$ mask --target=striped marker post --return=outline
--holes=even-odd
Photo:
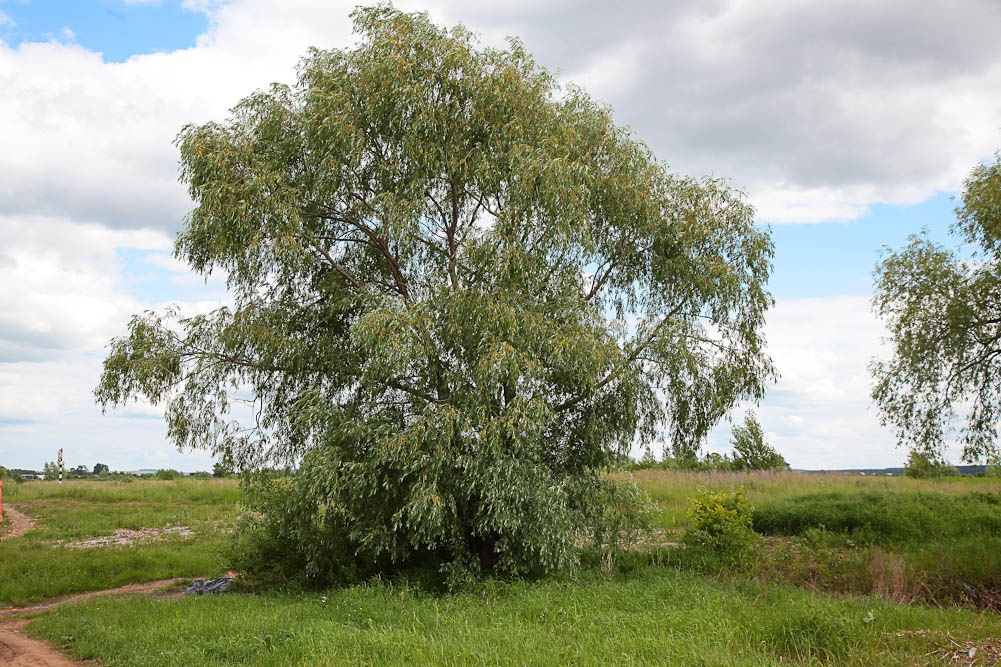
[[[63,450],[61,447],[58,452],[59,479],[59,484],[62,484],[64,468],[63,461]]]

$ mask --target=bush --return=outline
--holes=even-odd
[[[179,473],[172,469],[159,469],[155,475],[155,479],[160,480],[164,480],[168,481],[173,480],[177,477]]]
[[[310,588],[353,583],[378,575],[392,575],[405,571],[438,573],[449,588],[460,588],[478,575],[479,563],[454,563],[454,545],[444,540],[433,546],[408,543],[405,537],[382,528],[387,521],[380,515],[389,508],[373,507],[369,498],[359,497],[339,485],[335,470],[319,449],[306,456],[296,476],[273,471],[246,476],[243,483],[247,509],[237,529],[235,542],[229,553],[230,566],[266,583],[291,583]],[[592,487],[581,487],[571,495],[572,507],[560,508],[574,524],[592,527],[593,546],[600,554],[604,563],[611,564],[616,554],[649,526],[653,511],[648,496],[635,485],[598,479]],[[568,553],[574,560],[561,563],[564,568],[577,566],[580,549],[575,547],[576,534],[550,529],[531,505],[527,505],[520,522],[529,526],[538,521],[538,533],[504,543],[505,550],[538,549],[541,558],[565,558]],[[542,574],[546,568],[521,572],[502,567],[495,574]],[[402,557],[391,557],[382,546],[387,540]]]
[[[337,512],[326,503],[310,508],[307,491],[300,480],[273,474],[259,474],[242,482],[248,511],[244,512],[227,555],[231,568],[246,572],[250,577],[267,584],[281,582],[305,586],[310,585],[319,586],[357,581],[361,577],[353,565],[356,559],[345,539],[332,527]]]
[[[700,489],[697,495],[690,499],[691,507],[687,510],[695,525],[685,534],[685,542],[690,546],[707,550],[726,564],[735,564],[746,557],[757,541],[757,537],[752,528],[753,509],[742,489],[731,492]]]
[[[20,487],[24,480],[20,475],[14,474],[1,465],[0,467],[0,482],[1,480],[6,487],[2,490],[10,497],[15,497]],[[2,521],[2,517],[0,517],[0,521]]]

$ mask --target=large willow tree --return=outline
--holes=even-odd
[[[182,175],[196,204],[176,242],[176,255],[200,272],[225,271],[234,306],[183,320],[151,313],[132,319],[127,335],[113,341],[96,398],[107,407],[138,396],[165,404],[170,437],[179,445],[232,455],[245,468],[287,464],[298,469],[284,491],[260,505],[276,551],[321,578],[334,569],[394,567],[431,557],[460,570],[516,573],[565,567],[575,560],[575,531],[588,523],[588,505],[607,491],[599,472],[616,454],[667,429],[676,449],[692,449],[737,400],[759,397],[772,370],[762,337],[772,245],[768,234],[755,228],[751,208],[722,182],[675,177],[579,88],[564,89],[514,40],[506,50],[478,48],[471,32],[434,26],[424,14],[403,14],[383,5],[353,13],[359,45],[351,50],[313,51],[302,61],[296,86],[275,85],[238,103],[227,122],[188,126],[179,135]],[[233,421],[229,403],[240,397],[254,402],[250,420]]]

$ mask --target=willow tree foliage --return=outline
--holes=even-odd
[[[965,183],[952,232],[974,249],[972,255],[930,242],[923,234],[911,236],[907,247],[887,255],[876,269],[874,307],[887,323],[893,355],[889,360],[876,360],[870,365],[876,381],[872,394],[881,411],[883,422],[896,428],[899,443],[936,459],[946,439],[956,434],[964,447],[963,459],[971,463],[979,459],[995,460],[999,453],[997,429],[1001,414],[1001,154],[996,154],[994,163],[977,165]]]
[[[768,233],[754,228],[751,208],[722,181],[676,177],[582,90],[563,87],[513,39],[506,49],[479,48],[465,28],[438,28],[422,14],[404,14],[382,5],[353,13],[359,44],[351,50],[312,51],[300,64],[296,86],[275,85],[242,100],[225,123],[185,126],[179,137],[182,175],[196,204],[176,242],[176,255],[200,272],[225,271],[234,306],[175,322],[172,314],[135,316],[126,336],[114,340],[96,395],[105,407],[139,396],[165,404],[170,436],[177,445],[225,453],[245,469],[278,464],[298,468],[286,491],[261,502],[276,544],[316,575],[342,565],[392,567],[431,557],[458,568],[515,573],[564,567],[575,562],[575,531],[588,523],[588,505],[609,492],[599,473],[615,454],[666,431],[678,446],[693,448],[738,399],[759,397],[772,369],[762,338],[772,246]],[[230,404],[239,397],[254,402],[250,421],[231,418]]]

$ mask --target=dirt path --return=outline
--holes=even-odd
[[[3,507],[4,522],[9,521],[13,524],[11,531],[0,537],[0,541],[19,537],[26,533],[33,528],[35,524],[35,520],[22,513],[9,504],[5,504]]]
[[[78,662],[72,661],[53,649],[49,643],[28,637],[20,631],[28,621],[20,620],[1,621],[5,618],[13,618],[18,615],[43,611],[67,604],[82,602],[98,597],[109,596],[126,596],[154,593],[188,578],[174,578],[138,584],[127,585],[114,589],[86,593],[20,607],[0,609],[0,667],[60,667],[93,664],[100,664],[93,661]]]
[[[72,661],[54,650],[49,643],[22,635],[20,629],[28,622],[24,621],[16,621],[0,624],[0,666],[7,667],[62,667],[93,664],[99,664],[92,661],[81,662]]]
[[[82,602],[98,597],[111,596],[116,596],[120,597],[144,594],[150,594],[173,585],[181,581],[188,581],[191,577],[160,580],[137,584],[128,585],[113,589],[89,592],[42,602],[20,607],[0,608],[0,619],[18,615],[43,611],[67,604]]]

